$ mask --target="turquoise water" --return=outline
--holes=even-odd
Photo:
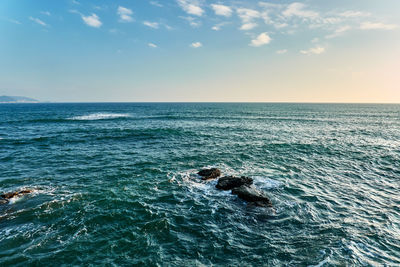
[[[0,206],[0,266],[60,264],[92,265],[195,266],[207,265],[256,266],[265,265],[269,266],[400,265],[400,105],[278,104],[97,104],[0,104],[0,193],[32,187],[35,192]],[[215,189],[215,181],[203,182],[194,174],[203,167],[219,167],[224,174],[249,176],[255,179],[256,186],[264,190],[274,204],[275,212],[264,208],[249,206],[235,196]]]

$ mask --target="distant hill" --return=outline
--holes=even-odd
[[[38,103],[39,101],[35,99],[27,97],[15,96],[0,96],[0,103]]]

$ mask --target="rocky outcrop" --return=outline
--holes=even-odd
[[[272,207],[272,204],[270,200],[265,194],[265,193],[259,190],[255,187],[252,185],[244,185],[235,188],[232,190],[232,194],[237,195],[240,199],[253,203],[258,206],[268,207]]]
[[[216,188],[222,190],[231,190],[237,187],[239,187],[243,185],[250,185],[253,183],[253,179],[248,177],[243,176],[239,177],[230,176],[227,176],[219,178]]]
[[[243,176],[239,177],[231,176],[226,176],[219,178],[217,183],[216,188],[220,190],[232,190],[232,194],[237,195],[241,199],[253,205],[263,207],[272,207],[272,203],[266,194],[262,191],[256,188],[253,184],[253,179],[249,177]],[[221,171],[215,167],[210,169],[204,169],[199,171],[198,175],[202,177],[202,180],[208,180],[217,178],[221,175]]]
[[[9,202],[9,199],[13,198],[13,197],[25,195],[33,192],[33,190],[29,189],[25,189],[27,190],[16,191],[7,193],[0,195],[0,204],[5,204]]]
[[[202,180],[208,180],[218,178],[220,175],[221,177],[221,171],[219,169],[215,168],[210,168],[212,169],[204,169],[198,172],[198,175],[201,176],[202,176]]]

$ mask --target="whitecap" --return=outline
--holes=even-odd
[[[17,196],[10,198],[8,203],[10,204],[14,204],[20,200],[21,200],[23,196]]]
[[[21,195],[17,195],[9,199],[8,198],[8,203],[10,204],[14,204],[18,202],[23,199],[26,195],[29,195],[27,194],[19,194]],[[38,190],[34,189],[29,189],[32,191],[28,194],[33,195],[34,195],[38,194]],[[28,190],[26,189],[22,189],[19,191]]]
[[[180,186],[187,187],[190,191],[196,195],[207,196],[216,196],[228,193],[226,191],[216,190],[215,186],[218,180],[219,179],[209,180],[206,181],[201,179],[201,177],[197,174],[198,170],[194,169],[189,169],[191,170],[182,171],[175,174],[170,174],[172,177],[168,180],[171,182],[176,182]]]
[[[285,184],[284,183],[280,181],[269,178],[262,176],[250,176],[254,179],[254,183],[258,186],[263,189],[273,189],[281,187]]]
[[[121,118],[126,118],[131,117],[131,115],[126,113],[92,113],[92,114],[77,116],[70,118],[70,120],[103,120]]]

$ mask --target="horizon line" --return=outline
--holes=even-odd
[[[132,103],[161,103],[159,104],[166,103],[177,104],[181,103],[183,104],[188,103],[199,104],[203,103],[205,104],[209,103],[211,104],[215,103],[215,104],[219,103],[224,104],[224,103],[228,104],[232,104],[236,103],[241,104],[384,104],[393,105],[400,104],[400,102],[328,102],[330,101],[322,102],[292,101],[80,101],[64,101],[66,102],[60,101],[39,101],[37,102],[0,102],[0,104],[77,104],[82,103],[80,104],[101,103],[122,103],[120,104],[127,103],[125,104]]]

